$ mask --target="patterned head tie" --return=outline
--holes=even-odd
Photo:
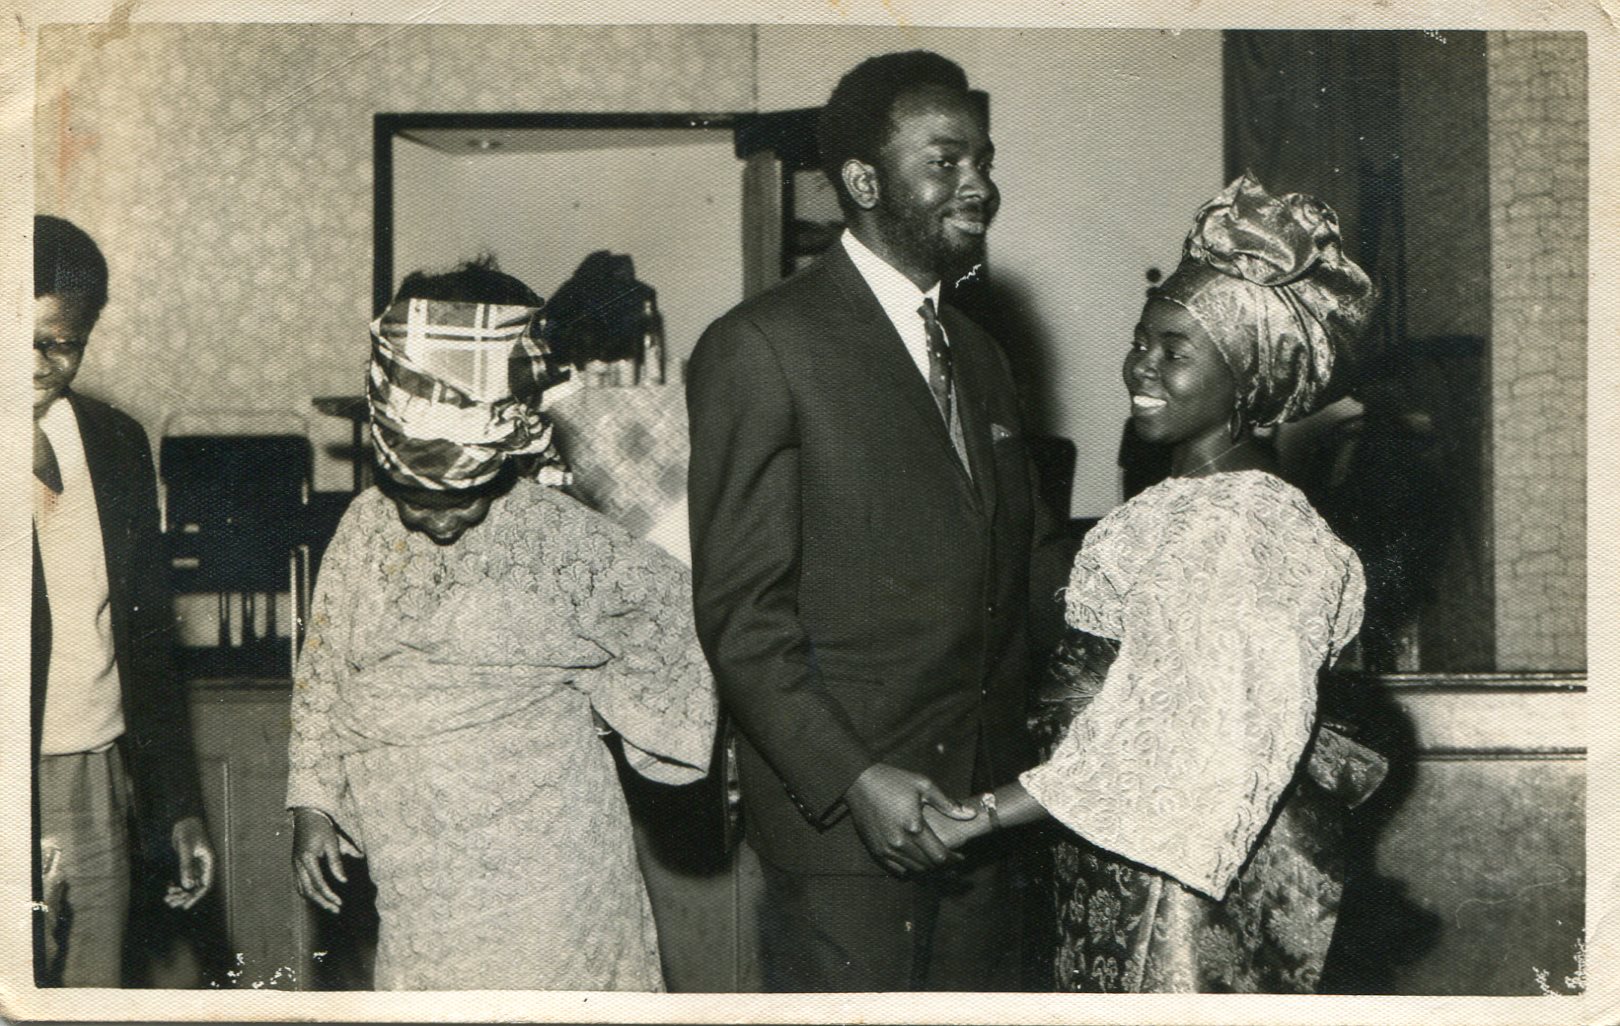
[[[495,478],[507,456],[540,456],[542,479],[555,484],[566,481],[566,470],[553,445],[552,423],[539,409],[546,386],[563,378],[550,369],[543,344],[532,335],[531,326],[540,308],[410,298],[397,300],[371,324],[372,348],[367,391],[373,442],[380,467],[401,483],[435,491],[477,488]]]
[[[1308,415],[1337,396],[1329,389],[1340,361],[1353,364],[1376,300],[1376,290],[1363,270],[1343,254],[1337,214],[1317,198],[1297,193],[1273,197],[1247,172],[1198,211],[1178,268],[1152,294],[1186,308],[1208,332],[1237,380],[1239,410],[1249,424],[1266,427]]]

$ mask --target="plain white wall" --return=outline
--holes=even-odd
[[[1079,446],[1072,513],[1077,516],[1100,516],[1120,500],[1117,447],[1127,407],[1118,372],[1144,297],[1146,268],[1172,269],[1194,210],[1223,185],[1220,33],[1117,30],[880,29],[871,27],[761,26],[758,30],[759,98],[762,111],[822,104],[840,75],[866,56],[897,49],[927,48],[962,63],[973,87],[988,91],[1003,209],[990,238],[990,274],[1035,338],[1005,341],[1010,349],[1032,346],[1045,353],[1039,402],[1048,415],[1039,429],[1069,437]]]
[[[672,381],[704,328],[742,298],[741,169],[729,131],[714,131],[704,142],[667,146],[635,146],[553,152],[452,155],[401,138],[395,145],[395,285],[410,269],[439,269],[488,249],[506,270],[549,299],[592,250],[607,249],[634,257],[637,277],[656,288],[665,323],[668,369]]]

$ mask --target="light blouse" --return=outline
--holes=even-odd
[[[1021,783],[1055,818],[1086,840],[1219,900],[1237,876],[1300,764],[1315,726],[1318,671],[1352,639],[1360,626],[1365,586],[1360,562],[1294,487],[1263,471],[1244,471],[1164,480],[1113,511],[1090,532],[1074,564],[1066,596],[1066,621],[1076,629],[1121,643],[1096,699],[1078,715],[1048,761],[1022,775]]]

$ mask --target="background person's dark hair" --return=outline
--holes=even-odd
[[[421,299],[444,302],[456,302],[539,307],[544,305],[541,297],[520,280],[501,271],[493,255],[485,253],[446,272],[413,271],[404,278],[394,298],[395,302],[405,299]]]
[[[840,172],[849,158],[874,163],[892,128],[891,112],[896,100],[909,91],[929,85],[967,94],[969,87],[964,70],[954,62],[931,51],[917,50],[880,55],[863,61],[841,78],[819,115],[817,131],[822,169],[832,183],[842,207],[852,212],[853,200],[848,196]]]
[[[92,304],[94,313],[99,315],[108,298],[108,267],[101,250],[88,234],[67,220],[49,215],[35,215],[34,222],[34,292],[36,297],[50,295],[79,297]]]

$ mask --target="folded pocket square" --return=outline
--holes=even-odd
[[[1004,426],[994,422],[990,425],[992,441],[998,442],[1015,437],[1015,432]]]

